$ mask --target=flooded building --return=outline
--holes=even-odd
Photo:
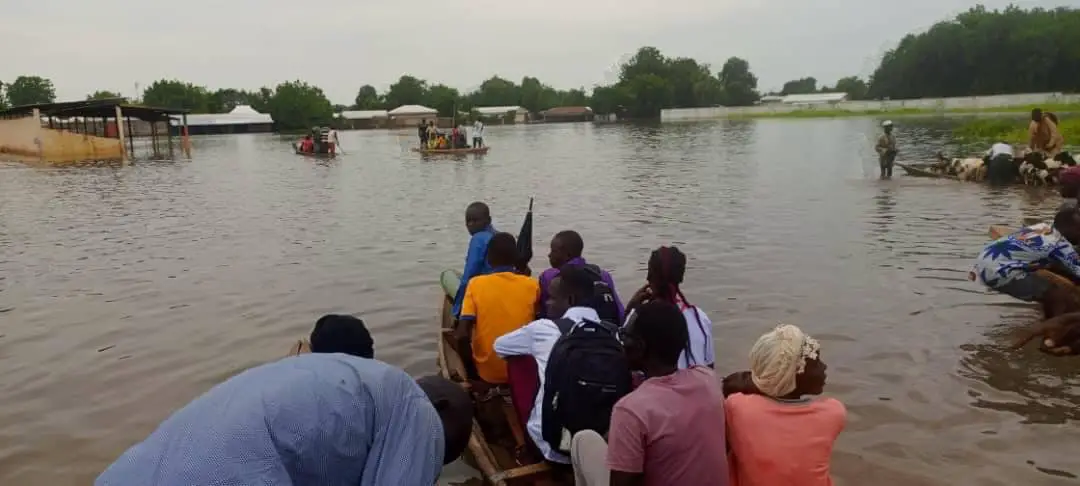
[[[186,116],[190,135],[231,134],[250,133],[265,133],[274,131],[274,123],[271,115],[261,113],[246,105],[238,105],[228,113],[218,114],[192,114]],[[178,123],[173,129],[178,132]]]
[[[422,120],[436,121],[438,115],[438,111],[432,108],[420,105],[402,105],[388,112],[389,119],[392,126],[397,127],[415,126]]]
[[[137,158],[172,158],[175,147],[190,155],[190,146],[186,129],[186,112],[182,110],[129,105],[121,98],[114,99],[26,105],[0,111],[0,158],[28,162],[67,162],[117,160],[125,161]],[[177,148],[169,127],[172,115],[179,118],[181,138]]]
[[[847,100],[849,94],[841,92],[831,92],[827,93],[796,94],[783,96],[782,104],[795,105],[809,105],[832,104],[836,104]]]
[[[474,107],[473,109],[485,123],[491,124],[520,123],[527,123],[529,120],[529,113],[526,108],[519,106],[495,106],[493,107]]]
[[[389,120],[389,113],[385,110],[349,110],[341,112],[337,116],[341,120],[343,129],[369,129],[382,128],[386,127]]]
[[[540,112],[541,120],[546,123],[573,122],[578,122],[593,121],[594,117],[593,111],[591,108],[583,106],[567,106],[563,107],[556,107]]]

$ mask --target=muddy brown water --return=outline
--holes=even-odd
[[[833,456],[833,474],[846,485],[1034,485],[1077,484],[1080,437],[1080,359],[1052,359],[1030,349],[1012,353],[1002,347],[1013,330],[1036,319],[1034,309],[988,293],[965,280],[968,264],[985,240],[988,225],[1048,215],[1060,201],[1052,192],[1019,188],[996,190],[973,184],[904,177],[878,182],[872,146],[878,125],[871,119],[840,120],[764,120],[653,127],[569,125],[489,127],[489,155],[425,159],[407,150],[415,140],[411,132],[344,132],[344,156],[329,162],[296,157],[283,138],[268,135],[196,138],[192,162],[139,163],[128,167],[49,168],[0,163],[0,485],[88,485],[101,470],[178,407],[239,370],[277,358],[325,312],[357,313],[373,328],[378,357],[416,374],[434,372],[439,271],[461,265],[466,243],[462,208],[476,198],[490,202],[499,228],[517,232],[529,195],[536,195],[537,268],[544,267],[547,239],[557,230],[577,228],[586,240],[586,258],[611,270],[625,299],[643,279],[649,249],[674,242],[691,257],[684,293],[714,320],[719,371],[744,369],[752,341],[779,321],[796,323],[820,339],[829,369],[828,393],[846,403],[849,421]],[[914,121],[899,123],[900,160],[918,161],[947,146],[940,126]],[[445,476],[465,477],[469,470],[454,464]]]

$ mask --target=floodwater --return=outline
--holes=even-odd
[[[195,138],[192,161],[140,163],[129,167],[47,168],[0,164],[0,485],[83,485],[179,406],[236,372],[279,357],[326,312],[357,313],[372,327],[379,358],[418,374],[434,372],[439,271],[461,265],[467,240],[462,211],[471,200],[487,200],[501,229],[517,232],[530,195],[536,195],[537,268],[544,266],[547,238],[560,229],[577,228],[586,240],[586,257],[610,270],[625,298],[642,282],[649,250],[673,242],[691,257],[684,293],[714,320],[719,371],[744,369],[754,338],[781,321],[795,323],[820,339],[830,372],[827,392],[845,402],[849,416],[833,458],[833,474],[844,485],[1075,485],[1080,472],[1080,359],[1053,359],[1032,350],[1004,350],[1011,332],[1035,320],[1035,309],[986,292],[965,279],[969,263],[985,241],[988,225],[1050,214],[1060,201],[1052,192],[1029,189],[994,190],[980,185],[912,178],[876,179],[876,119],[735,121],[656,127],[565,125],[488,127],[489,156],[426,160],[409,151],[414,132],[343,132],[344,155],[329,163],[294,156],[284,138],[268,135]],[[902,160],[926,159],[946,146],[941,127],[906,120],[898,127]],[[453,466],[449,476],[467,474],[463,466]]]

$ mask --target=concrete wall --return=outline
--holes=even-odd
[[[812,105],[769,104],[744,107],[719,107],[666,109],[661,112],[661,122],[679,122],[790,113],[800,111],[834,111],[838,110],[859,112],[870,111],[925,110],[934,111],[988,109],[1043,104],[1080,103],[1080,94],[1044,93],[989,96],[871,101],[850,101]]]
[[[39,119],[31,116],[17,119],[0,120],[0,156],[14,156],[11,158],[32,158],[43,161],[54,162],[67,162],[71,161],[121,159],[124,151],[119,140],[42,127]]]

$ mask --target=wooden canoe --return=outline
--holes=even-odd
[[[444,155],[467,154],[486,154],[490,149],[489,145],[484,147],[474,148],[446,149],[425,149],[414,147],[410,150],[426,155]]]
[[[905,164],[896,162],[895,165],[899,167],[909,175],[915,177],[935,178],[955,180],[959,180],[960,179],[954,176],[934,172],[929,169],[932,164]]]
[[[463,458],[466,463],[480,471],[486,483],[495,486],[553,486],[566,483],[557,483],[550,466],[542,460],[519,465],[513,451],[512,438],[509,445],[506,440],[497,440],[494,434],[486,433],[482,423],[501,422],[505,423],[509,414],[491,410],[490,402],[483,405],[477,402],[475,408],[477,416],[473,423],[473,431]],[[466,369],[461,357],[456,350],[451,333],[453,327],[452,300],[456,294],[460,279],[460,273],[447,269],[439,276],[442,289],[440,326],[437,338],[438,354],[438,366],[440,375],[469,389]]]

